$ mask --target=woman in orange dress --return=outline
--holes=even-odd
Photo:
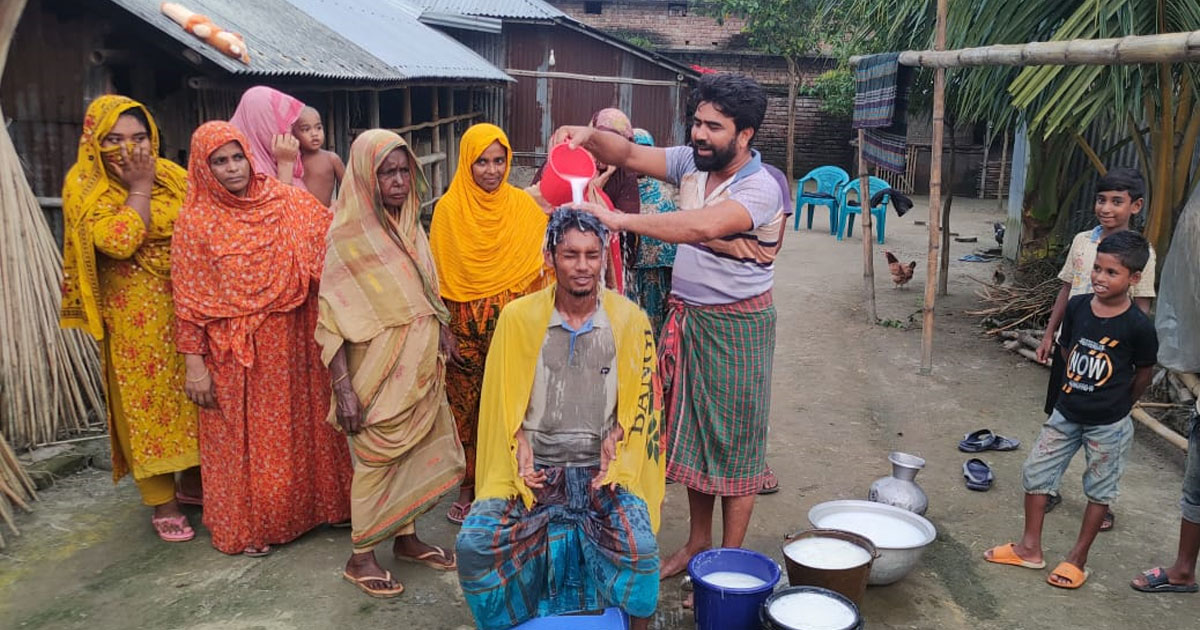
[[[346,441],[326,421],[331,398],[330,379],[314,337],[318,314],[317,286],[323,265],[330,212],[310,194],[253,170],[246,137],[228,122],[208,122],[197,129],[192,138],[188,173],[189,191],[176,230],[172,269],[178,326],[177,345],[187,364],[187,393],[201,407],[200,424],[201,464],[206,483],[204,523],[211,531],[213,545],[222,552],[264,556],[273,544],[287,543],[320,524],[347,522],[352,471]]]

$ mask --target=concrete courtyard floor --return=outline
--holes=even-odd
[[[951,295],[939,302],[933,376],[919,375],[920,311],[925,279],[926,229],[913,223],[927,214],[922,199],[908,217],[888,217],[887,247],[905,261],[918,259],[916,277],[907,289],[893,290],[880,252],[876,249],[878,315],[890,325],[866,325],[862,309],[862,246],[858,234],[841,243],[831,236],[819,209],[814,231],[789,232],[777,269],[775,296],[779,317],[769,458],[783,485],[780,493],[759,499],[746,545],[781,560],[782,537],[807,527],[807,510],[823,500],[865,497],[870,482],[888,473],[887,452],[898,449],[925,457],[929,464],[917,478],[930,498],[928,516],[940,532],[916,571],[897,584],[869,589],[863,608],[868,628],[1061,628],[1124,629],[1148,625],[1169,628],[1195,628],[1200,596],[1138,594],[1127,583],[1141,569],[1171,561],[1177,540],[1182,455],[1140,427],[1124,481],[1115,531],[1101,535],[1093,549],[1090,580],[1080,591],[1060,591],[1043,582],[1047,572],[991,565],[981,558],[985,548],[1017,538],[1021,525],[1020,465],[1043,419],[1041,408],[1047,372],[983,337],[976,321],[962,312],[976,305],[974,278],[990,279],[995,263],[957,263],[959,256],[993,245],[991,222],[1002,218],[993,201],[956,200],[952,231],[979,238],[978,244],[952,243]],[[23,531],[0,556],[0,628],[41,629],[176,628],[181,629],[472,628],[455,576],[382,559],[408,589],[395,600],[371,600],[339,578],[349,547],[347,530],[321,528],[261,559],[224,556],[210,547],[197,510],[190,512],[200,534],[191,544],[164,544],[155,537],[131,483],[111,484],[107,471],[90,470],[60,481],[18,524]],[[1025,442],[1018,452],[984,454],[998,475],[990,493],[969,492],[963,486],[956,444],[963,434],[984,426]],[[1047,518],[1047,560],[1054,565],[1073,543],[1083,504],[1078,460],[1063,483],[1064,504]],[[660,542],[666,553],[683,544],[687,530],[686,493],[679,485],[669,487]],[[661,630],[691,628],[691,613],[680,608],[681,589],[677,580],[663,581],[661,604],[653,627]],[[423,538],[449,545],[456,531],[443,517],[449,499],[418,523]]]

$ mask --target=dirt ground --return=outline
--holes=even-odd
[[[1018,537],[1021,524],[1019,468],[1027,450],[985,455],[996,471],[997,485],[988,493],[968,492],[963,485],[957,441],[968,431],[986,426],[1030,444],[1039,427],[1046,372],[983,338],[975,321],[962,313],[975,303],[973,278],[990,279],[995,263],[957,263],[958,257],[993,244],[991,222],[1002,219],[994,201],[956,200],[953,231],[980,239],[978,244],[952,244],[951,296],[939,301],[934,375],[919,376],[920,310],[926,274],[923,261],[908,289],[893,290],[880,252],[876,255],[878,316],[894,325],[867,325],[862,310],[861,239],[834,240],[819,209],[814,231],[789,232],[778,266],[775,294],[779,315],[769,459],[781,480],[782,492],[758,501],[746,545],[781,560],[780,543],[785,534],[807,528],[807,509],[824,500],[865,497],[870,482],[888,473],[887,452],[898,449],[925,457],[929,464],[917,478],[931,499],[928,516],[940,533],[915,572],[897,584],[869,589],[862,609],[869,628],[1066,628],[1123,629],[1149,624],[1169,628],[1194,627],[1200,599],[1186,595],[1143,595],[1126,585],[1139,570],[1173,559],[1177,535],[1182,457],[1141,428],[1125,476],[1115,532],[1102,534],[1093,549],[1090,581],[1079,591],[1056,590],[1043,582],[1047,572],[989,565],[981,558],[986,547]],[[339,579],[349,546],[346,530],[319,529],[261,559],[224,556],[210,547],[203,527],[194,543],[159,543],[129,481],[113,487],[104,471],[88,471],[59,482],[19,524],[24,532],[0,557],[0,628],[59,629],[153,628],[286,630],[343,627],[471,628],[471,620],[454,576],[383,560],[408,587],[402,596],[389,602],[369,599]],[[1078,461],[1063,482],[1064,504],[1047,519],[1047,559],[1054,565],[1073,543],[1083,505]],[[923,259],[928,237],[914,221],[926,212],[920,199],[915,210],[904,218],[889,217],[886,246],[904,260]],[[686,495],[680,485],[669,486],[660,541],[665,552],[675,550],[686,538]],[[680,585],[666,581],[654,627],[660,630],[691,628],[691,614],[680,609]],[[443,517],[449,499],[418,524],[423,536],[434,543],[450,544],[456,531]]]

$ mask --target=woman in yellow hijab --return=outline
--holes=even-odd
[[[186,170],[158,156],[159,136],[153,118],[143,105],[124,96],[106,95],[94,100],[87,109],[76,162],[67,175],[63,190],[64,230],[64,273],[60,325],[87,330],[99,343],[106,390],[114,482],[131,471],[145,504],[154,508],[152,523],[160,538],[171,543],[193,539],[195,533],[178,504],[200,502],[198,473],[190,477],[196,488],[188,493],[176,490],[175,473],[198,467],[197,408],[184,393],[185,365],[174,346],[174,312],[170,279],[170,250],[172,231],[186,192]]]
[[[554,278],[545,272],[542,248],[548,217],[528,193],[508,183],[513,153],[506,135],[498,126],[478,123],[467,130],[461,138],[458,168],[449,188],[436,205],[429,236],[443,300],[450,313],[451,353],[447,374],[447,393],[466,456],[466,473],[458,496],[447,515],[450,521],[461,524],[474,498],[476,434],[478,427],[479,402],[486,356],[501,308],[513,300],[549,285]]]

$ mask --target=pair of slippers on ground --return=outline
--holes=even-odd
[[[1162,566],[1142,572],[1141,577],[1145,583],[1131,582],[1130,586],[1135,590],[1148,593],[1165,593],[1169,592],[1186,593],[1196,593],[1200,588],[1196,583],[1186,584],[1172,584],[1166,571]],[[1080,568],[1068,562],[1060,562],[1046,579],[1047,583],[1058,588],[1076,589],[1083,585],[1090,575],[1090,570]],[[1045,568],[1045,561],[1033,562],[1023,559],[1015,551],[1013,542],[992,548],[984,557],[989,562],[1038,570]]]
[[[965,436],[959,443],[958,447],[960,451],[970,453],[978,453],[991,450],[998,451],[1010,451],[1015,450],[1021,445],[1019,440],[999,435],[988,429],[980,429]],[[980,458],[973,458],[966,461],[963,465],[963,475],[968,489],[976,491],[988,491],[994,483],[994,474],[989,465]]]
[[[1020,441],[1014,438],[1009,438],[995,433],[989,429],[981,429],[964,436],[958,446],[960,451],[970,453],[989,451],[1012,451],[1020,447]],[[994,474],[990,466],[980,458],[971,458],[964,463],[962,469],[967,489],[978,491],[989,491],[994,482]],[[1106,512],[1100,531],[1104,532],[1109,531],[1115,526],[1115,515],[1110,511]],[[1057,494],[1051,494],[1045,510],[1047,514],[1060,504],[1063,498]]]

